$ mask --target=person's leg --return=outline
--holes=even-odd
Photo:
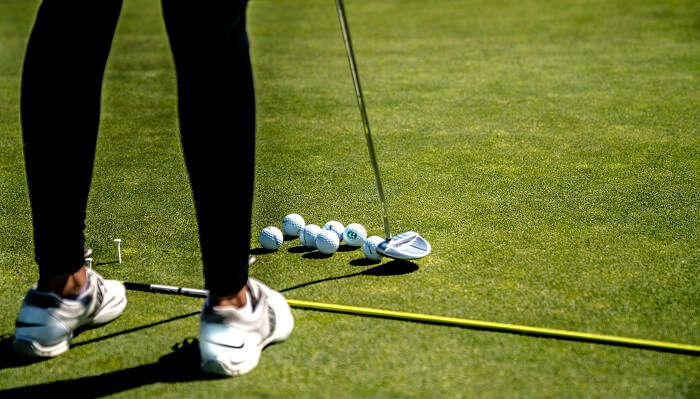
[[[239,375],[249,372],[257,365],[262,349],[268,344],[285,340],[291,333],[294,324],[291,310],[282,295],[256,280],[247,278],[253,193],[255,116],[253,83],[245,21],[246,0],[216,0],[201,2],[186,0],[163,0],[163,11],[177,72],[180,125],[183,149],[191,183],[197,216],[206,287],[210,292],[201,314],[199,343],[202,371],[225,375]]]
[[[121,6],[121,0],[44,0],[39,9],[26,52],[21,87],[21,114],[26,172],[33,220],[35,252],[40,274],[38,287],[27,292],[15,322],[14,349],[29,356],[54,357],[68,350],[73,333],[80,326],[104,324],[118,317],[127,304],[123,285],[117,281],[105,280],[97,273],[84,267],[84,221],[92,174],[99,119],[101,88],[104,71]]]
[[[226,298],[245,302],[245,285],[248,279],[248,261],[253,193],[255,138],[255,98],[245,22],[246,0],[216,0],[201,2],[186,0],[162,0],[163,13],[176,67],[178,90],[181,139],[195,204],[204,269],[205,285],[210,292],[210,299]]]
[[[25,163],[34,229],[35,258],[40,270],[39,288],[64,294],[75,293],[84,283],[84,228],[85,214],[92,175],[99,119],[102,78],[121,7],[121,0],[46,0],[41,4],[29,41],[24,63],[21,92],[21,110]]]

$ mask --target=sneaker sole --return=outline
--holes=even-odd
[[[235,374],[235,370],[231,370],[227,368],[223,362],[212,361],[208,361],[200,366],[203,373],[225,376],[235,376],[240,374]]]
[[[49,358],[57,356],[64,353],[70,349],[70,343],[73,336],[72,335],[53,345],[45,346],[34,340],[30,339],[15,337],[12,343],[12,348],[17,352],[30,357]],[[98,316],[91,322],[75,328],[77,332],[81,329],[98,327],[106,324],[118,318],[125,310],[127,303],[125,295],[117,302],[102,310]]]
[[[72,335],[54,345],[48,346],[44,346],[34,340],[15,337],[12,343],[12,348],[17,352],[32,357],[37,357],[48,358],[57,356],[68,351],[72,339]],[[79,331],[82,329],[88,329],[102,326],[118,318],[125,310],[127,303],[125,296],[118,302],[103,310],[100,314],[99,321],[85,324],[76,328],[75,331]]]
[[[235,368],[231,368],[224,362],[212,360],[202,363],[201,368],[202,372],[210,374],[214,374],[222,376],[238,376],[246,374],[251,371],[257,366],[259,357],[250,361],[237,364]]]
[[[258,345],[258,355],[240,363],[235,364],[233,368],[229,363],[216,360],[206,360],[201,363],[201,370],[206,373],[222,375],[223,376],[238,376],[243,375],[253,370],[259,362],[260,354],[265,347],[271,344],[284,341],[290,336],[294,326],[294,322],[291,310],[284,297],[279,293],[270,289],[266,289],[266,293],[268,300],[274,309],[276,309],[276,324],[275,331]],[[207,345],[217,345],[207,341]],[[277,311],[284,310],[281,312]]]
[[[70,346],[70,337],[53,345],[49,346],[44,346],[35,341],[15,337],[12,343],[12,348],[17,352],[30,357],[50,358],[55,357],[67,351]]]

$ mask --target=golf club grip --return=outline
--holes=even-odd
[[[379,196],[383,225],[386,239],[391,239],[391,233],[388,218],[388,212],[375,151],[372,138],[367,114],[356,64],[349,30],[342,0],[336,0],[336,6],[349,64],[363,125],[371,163]]]
[[[189,288],[154,284],[148,284],[129,282],[123,282],[125,288],[129,290],[145,292],[157,293],[181,296],[185,296],[203,298],[207,298],[208,292],[207,290]]]

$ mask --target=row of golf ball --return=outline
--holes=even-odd
[[[300,238],[302,245],[316,249],[325,254],[331,254],[337,251],[342,240],[348,245],[355,247],[362,247],[363,254],[369,259],[378,260],[382,257],[376,250],[378,244],[385,240],[378,236],[367,237],[366,229],[360,223],[352,223],[345,227],[339,221],[329,221],[322,227],[315,224],[306,224],[302,216],[295,214],[289,214],[282,220],[282,229],[286,235]],[[259,241],[262,247],[269,250],[275,250],[279,248],[283,241],[282,231],[273,225],[263,228],[259,236]]]

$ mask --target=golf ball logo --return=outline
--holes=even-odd
[[[367,236],[365,228],[361,225],[357,223],[350,223],[345,229],[343,235],[343,239],[347,244],[351,246],[358,247],[362,246]]]

